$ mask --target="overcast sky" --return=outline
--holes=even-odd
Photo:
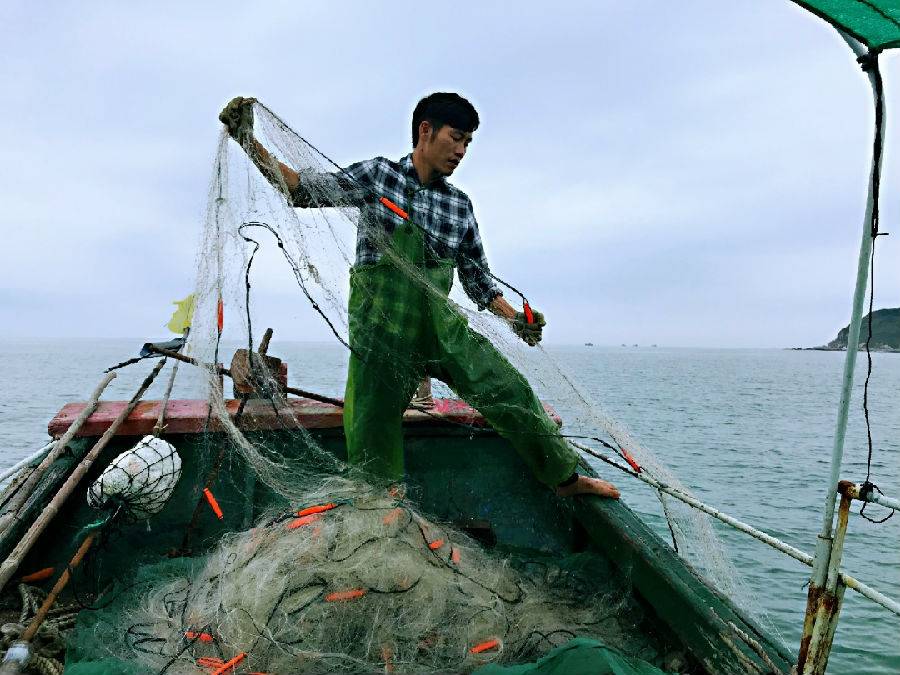
[[[873,119],[869,84],[833,28],[786,0],[574,2],[327,2],[195,3],[31,2],[7,0],[0,5],[0,79],[4,101],[0,197],[2,226],[0,302],[2,337],[58,336],[163,337],[172,301],[191,292],[196,270],[194,260],[223,104],[235,94],[255,95],[341,164],[377,155],[399,157],[409,151],[409,115],[417,99],[432,90],[457,90],[475,102],[483,122],[454,181],[473,198],[492,268],[527,292],[549,319],[547,342],[639,343],[678,346],[784,346],[822,344],[848,320],[865,197]],[[876,306],[900,306],[898,275],[900,155],[897,148],[898,60],[882,56],[888,97],[888,144],[882,224],[897,235],[880,239]],[[327,330],[300,320],[304,312],[287,304],[279,336],[327,340]],[[297,305],[296,289],[286,288],[283,301]]]

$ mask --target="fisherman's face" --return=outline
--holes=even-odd
[[[424,122],[423,127],[420,131],[420,141],[423,145],[424,156],[437,175],[444,176],[450,176],[461,162],[473,137],[472,133],[458,130],[448,125],[443,125],[436,133],[428,122]]]

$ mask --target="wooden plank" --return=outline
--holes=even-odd
[[[248,402],[241,423],[243,429],[254,431],[304,428],[309,429],[341,428],[343,421],[343,410],[335,406],[304,398],[289,398],[287,410],[283,408],[277,412],[269,401],[255,400]],[[404,423],[414,425],[466,424],[476,426],[487,426],[485,420],[475,409],[458,399],[435,399],[435,407],[427,411],[409,410],[404,414]],[[189,400],[169,400],[165,412],[166,434],[191,434],[203,432],[206,427],[209,407],[206,400],[193,399]],[[159,416],[161,401],[144,401],[139,403],[119,429],[116,436],[142,436],[151,433]],[[102,435],[127,404],[124,400],[100,402],[96,411],[90,416],[76,435],[80,437]],[[48,432],[55,438],[61,436],[77,417],[86,404],[79,402],[66,404],[48,424]],[[225,407],[232,418],[237,413],[239,400],[228,400]],[[562,421],[550,405],[544,404],[546,410],[559,426]],[[210,421],[209,430],[216,431],[220,428],[214,416]]]

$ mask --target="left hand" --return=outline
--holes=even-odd
[[[513,330],[524,342],[530,346],[535,346],[541,341],[543,327],[546,326],[546,321],[542,313],[535,310],[532,311],[534,323],[528,323],[526,315],[522,312],[517,312],[512,320],[512,326]]]
[[[243,142],[244,139],[252,133],[253,125],[253,105],[257,99],[250,97],[241,97],[239,96],[232,99],[223,109],[219,115],[219,119],[226,127],[230,136],[239,142]]]

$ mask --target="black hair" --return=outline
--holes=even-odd
[[[413,112],[412,121],[412,136],[413,148],[417,145],[419,137],[419,126],[422,121],[428,121],[436,132],[446,124],[463,132],[473,132],[479,127],[479,116],[473,105],[466,99],[456,93],[448,92],[435,92],[421,99],[417,104]]]

